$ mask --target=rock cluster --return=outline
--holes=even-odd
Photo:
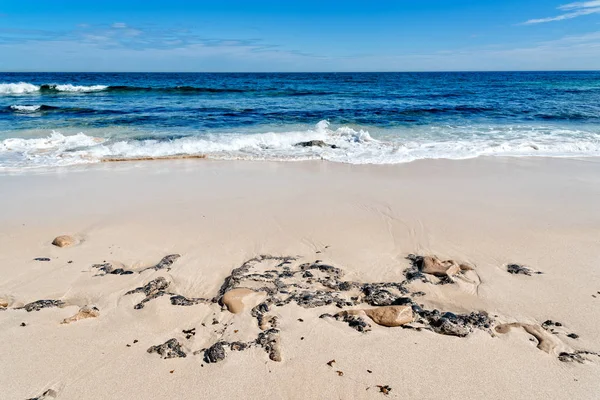
[[[159,277],[155,279],[150,281],[145,285],[129,291],[124,294],[126,295],[130,295],[138,293],[143,293],[146,297],[140,302],[133,307],[136,309],[143,309],[146,303],[161,296],[171,294],[165,291],[171,284],[163,277]]]
[[[122,269],[124,268],[116,268],[110,263],[105,263],[101,264],[95,264],[91,267],[97,269],[101,272],[97,275],[103,276],[104,275],[110,274],[117,275],[128,275],[133,274],[133,271]]]
[[[20,309],[25,309],[27,312],[38,311],[44,308],[60,307],[64,305],[65,304],[63,301],[59,300],[39,300],[27,304],[22,307],[17,308]]]
[[[178,358],[186,358],[186,353],[182,349],[181,344],[174,338],[173,338],[162,344],[150,347],[147,351],[149,353],[158,353],[163,359]]]

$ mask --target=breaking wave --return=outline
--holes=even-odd
[[[464,159],[482,156],[517,156],[576,157],[600,156],[600,135],[596,133],[557,129],[550,135],[545,131],[535,132],[529,127],[526,134],[516,131],[513,126],[501,141],[496,134],[494,139],[482,135],[478,138],[472,134],[462,139],[456,136],[444,137],[433,135],[428,139],[399,140],[397,135],[392,138],[373,138],[367,131],[344,126],[333,129],[327,121],[321,121],[313,129],[281,132],[206,135],[163,139],[157,138],[140,140],[92,137],[83,133],[67,136],[55,131],[49,137],[32,139],[16,138],[6,139],[0,142],[0,169],[57,166],[134,159],[147,159],[177,157],[202,157],[221,159],[286,161],[319,160],[356,164],[394,164],[423,159]]]
[[[52,84],[36,85],[24,82],[18,83],[0,83],[0,94],[7,95],[12,95],[51,92],[71,92],[84,93],[101,91],[107,89],[109,86],[101,85],[86,86],[67,84]]]

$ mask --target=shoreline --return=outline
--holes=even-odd
[[[294,304],[272,308],[279,324],[282,361],[276,362],[261,348],[228,352],[224,361],[209,365],[193,353],[223,340],[252,341],[260,331],[248,310],[235,315],[211,302],[175,308],[166,295],[148,302],[143,309],[133,309],[144,297],[124,294],[162,276],[172,283],[168,290],[187,299],[213,298],[233,269],[262,254],[299,257],[298,263],[321,261],[342,271],[345,280],[364,283],[404,281],[408,254],[432,255],[474,266],[452,284],[439,284],[436,277],[406,283],[411,300],[427,308],[461,314],[484,311],[499,325],[517,323],[541,327],[546,320],[560,321],[562,327],[554,329],[557,348],[599,352],[600,274],[598,267],[600,216],[595,207],[600,201],[599,158],[483,157],[468,160],[425,160],[393,165],[356,165],[316,161],[292,163],[203,160],[162,160],[156,162],[106,163],[15,174],[0,172],[0,184],[8,195],[0,197],[0,297],[11,299],[7,310],[0,312],[0,349],[10,367],[0,378],[7,398],[31,398],[53,389],[57,399],[153,397],[157,396],[192,397],[199,393],[216,398],[276,396],[282,398],[383,398],[379,386],[391,386],[389,397],[434,398],[441,396],[472,398],[549,397],[591,398],[597,393],[600,358],[592,356],[582,364],[560,362],[558,350],[540,351],[536,336],[516,327],[502,327],[503,335],[476,328],[465,338],[374,324],[370,333],[358,332],[342,321],[318,316],[343,311],[334,305],[307,308]],[[147,350],[174,337],[182,344],[187,357],[164,360]],[[60,299],[66,305],[37,312],[17,311],[16,306],[43,299]],[[59,323],[85,305],[99,307],[99,316],[63,325]],[[136,274],[98,276],[92,265],[107,263]],[[62,233],[76,236],[78,245],[60,249],[49,243]],[[171,253],[181,255],[168,270],[144,271]],[[505,268],[513,262],[544,273],[530,276],[509,274]],[[188,339],[182,331],[194,328],[196,333]],[[343,309],[365,308],[360,304]]]

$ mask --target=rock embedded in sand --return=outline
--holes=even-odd
[[[405,269],[405,275],[408,281],[420,279],[420,280],[427,281],[424,274],[435,276],[441,279],[440,284],[451,283],[453,282],[452,277],[462,272],[474,270],[472,266],[463,263],[459,263],[453,260],[441,260],[436,256],[418,256],[410,253],[406,258],[411,261],[411,268]]]
[[[159,263],[151,267],[146,268],[141,270],[140,272],[142,272],[148,270],[156,270],[167,269],[167,271],[169,271],[174,262],[181,257],[179,254],[173,254],[163,257],[159,262]]]
[[[225,359],[226,355],[225,353],[225,349],[222,342],[217,342],[209,348],[204,352],[204,361],[208,363],[216,363]]]
[[[231,313],[236,314],[241,313],[244,309],[244,298],[250,295],[257,293],[253,290],[245,288],[236,288],[228,291],[224,294],[221,301],[227,308]]]
[[[61,248],[66,247],[72,246],[76,243],[76,239],[71,236],[67,235],[62,235],[55,238],[52,243],[53,245]]]
[[[145,303],[161,296],[168,294],[166,291],[170,284],[164,277],[160,277],[151,281],[150,281],[145,285],[129,291],[124,294],[126,295],[130,295],[138,293],[144,293],[146,296],[142,301],[134,306],[134,309],[140,309],[144,308]]]
[[[210,300],[203,298],[187,298],[181,295],[176,295],[169,298],[172,305],[181,306],[191,306],[199,304],[205,304],[210,303]]]
[[[81,320],[81,319],[94,318],[99,317],[100,313],[98,308],[93,306],[92,307],[84,306],[74,315],[70,317],[63,320],[61,324],[67,324]]]
[[[387,306],[364,310],[365,314],[377,324],[382,326],[391,327],[397,327],[412,322],[414,318],[413,314],[412,307],[408,306]]]
[[[561,352],[558,357],[558,358],[561,362],[565,362],[569,363],[576,362],[582,364],[587,360],[578,353],[575,353]]]
[[[186,358],[186,353],[182,349],[181,344],[174,337],[163,344],[150,347],[147,351],[149,353],[158,353],[163,359],[178,358]]]
[[[269,358],[273,361],[279,362],[282,361],[280,341],[279,333],[281,332],[277,329],[270,329],[260,333],[256,341],[256,344],[264,348],[267,353],[269,354]]]
[[[38,258],[34,258],[34,261],[44,262],[48,262],[52,260],[51,259],[46,257],[36,257]]]
[[[114,275],[128,275],[133,274],[133,271],[126,270],[122,268],[116,268],[110,263],[105,263],[101,264],[95,264],[91,267],[97,269],[104,274],[100,274],[103,275],[111,274]]]
[[[523,275],[530,276],[534,274],[541,274],[543,273],[539,271],[535,271],[529,268],[522,265],[516,264],[510,264],[505,268],[507,268],[507,272],[511,274],[519,274]]]
[[[39,301],[32,302],[27,304],[22,307],[17,308],[20,309],[25,309],[27,312],[38,311],[44,308],[60,307],[64,305],[65,304],[63,301],[59,300],[37,300]]]

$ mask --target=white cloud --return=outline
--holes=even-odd
[[[557,8],[563,11],[569,11],[565,13],[554,17],[550,17],[537,19],[531,19],[525,22],[525,24],[535,24],[559,21],[564,20],[571,19],[582,16],[587,15],[600,13],[600,0],[594,0],[592,1],[578,2],[566,4]]]
[[[127,28],[127,24],[120,22],[115,22],[117,23],[113,23],[112,28],[118,29],[122,29]]]

